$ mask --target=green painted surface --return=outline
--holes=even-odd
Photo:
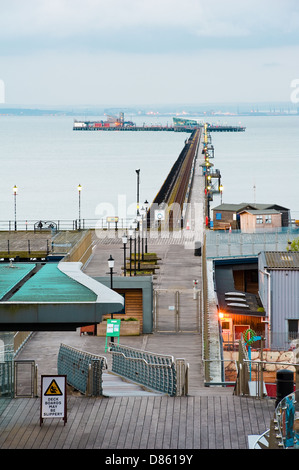
[[[6,294],[34,268],[35,268],[35,264],[17,263],[12,265],[6,264],[0,265],[0,299]]]
[[[97,298],[96,294],[92,291],[69,277],[60,271],[56,263],[52,263],[50,264],[46,264],[31,278],[10,298],[10,301],[27,302],[95,302]]]

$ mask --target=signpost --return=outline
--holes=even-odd
[[[106,337],[105,350],[106,353],[107,349],[107,343],[108,337],[117,337],[118,339],[118,344],[119,342],[120,330],[121,320],[119,319],[107,319]]]
[[[64,426],[67,421],[67,415],[66,382],[66,375],[53,375],[55,376],[41,375],[41,399],[40,422],[40,426],[43,422],[43,419],[48,418],[62,418],[64,421]]]

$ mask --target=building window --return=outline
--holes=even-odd
[[[272,217],[273,216],[269,215],[265,217],[265,223],[267,224],[271,224],[272,222]]]
[[[256,224],[263,224],[263,216],[259,215],[257,215],[256,218]]]
[[[297,320],[295,320],[291,319],[293,320],[288,320],[288,339],[291,341],[298,338],[298,325],[299,321]]]

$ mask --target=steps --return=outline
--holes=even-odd
[[[103,372],[102,379],[103,377],[103,395],[109,397],[139,396],[161,396],[164,394],[157,391],[151,391],[146,389],[140,385],[132,382],[127,381],[121,377],[113,373],[107,372]]]

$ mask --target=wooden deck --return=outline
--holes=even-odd
[[[0,418],[0,449],[138,449],[248,449],[248,435],[262,434],[270,426],[270,420],[273,416],[274,405],[273,401],[231,396],[211,393],[211,395],[204,396],[171,398],[166,396],[142,397],[90,398],[72,396],[68,397],[67,423],[57,419],[46,419],[40,427],[40,398],[20,398],[9,401]]]

